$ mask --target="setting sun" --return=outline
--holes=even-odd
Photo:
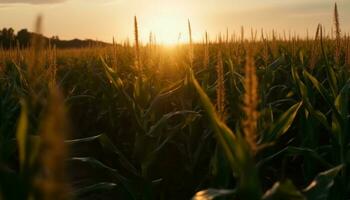
[[[173,16],[165,14],[162,14],[164,15],[152,17],[149,24],[146,25],[149,29],[155,36],[157,42],[163,44],[168,45],[172,45],[186,42],[188,37],[187,36],[186,21],[187,20],[180,16]]]

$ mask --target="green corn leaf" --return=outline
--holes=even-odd
[[[327,103],[331,106],[333,102],[331,95],[324,87],[315,77],[305,70],[303,70],[303,72],[304,76],[310,80],[313,85],[321,95],[326,102]]]
[[[146,110],[144,115],[142,116],[144,117],[148,117],[153,109],[159,104],[156,103],[158,103],[163,99],[171,97],[173,95],[177,94],[183,87],[183,80],[181,80],[171,85],[165,89],[164,89],[152,100],[150,104]]]
[[[280,151],[270,156],[266,157],[263,159],[257,164],[258,168],[259,168],[264,165],[275,160],[279,159],[283,156],[302,156],[308,159],[311,159],[316,161],[324,166],[329,167],[331,167],[331,164],[329,163],[323,158],[314,150],[313,149],[297,147],[289,146],[287,147],[286,147]]]
[[[327,72],[327,79],[328,81],[334,97],[335,96],[338,94],[338,87],[337,78],[335,73],[333,67],[332,68],[329,64],[326,68]]]
[[[169,120],[174,117],[181,115],[195,115],[199,116],[199,113],[194,111],[182,110],[184,111],[177,111],[169,113],[166,114],[161,117],[161,119],[156,122],[150,129],[147,133],[147,135],[154,136],[158,130],[167,124],[168,120]]]
[[[164,126],[166,126],[167,122],[167,121],[176,116],[181,115],[185,117],[195,116],[199,116],[199,113],[192,111],[188,111],[184,110],[186,111],[179,111],[173,112],[166,114],[154,125],[151,128],[147,134],[147,135],[152,136],[156,136],[156,134],[158,138],[160,137],[156,132]],[[159,142],[156,149],[153,150],[152,153],[155,153],[159,151],[173,138],[174,134],[172,133],[168,133],[166,136],[166,138]],[[180,128],[179,125],[178,128]]]
[[[122,80],[118,77],[119,78],[114,78],[113,76],[116,72],[110,67],[109,67],[105,61],[101,56],[100,59],[104,67],[106,76],[107,76],[109,80],[112,84],[122,95],[122,99],[126,105],[128,109],[129,110],[134,112],[131,112],[136,125],[135,128],[139,129],[137,130],[144,133],[145,131],[140,119],[140,114],[141,114],[139,106],[136,103],[133,98],[131,98],[124,88],[124,84]]]
[[[197,192],[193,198],[191,199],[194,200],[213,200],[217,198],[226,197],[231,197],[235,195],[236,194],[236,190],[232,190],[216,189],[211,189],[213,188]]]
[[[16,132],[17,143],[19,151],[19,158],[21,169],[22,171],[24,168],[25,164],[27,155],[26,151],[27,145],[27,139],[28,119],[28,109],[26,104],[24,100],[21,101],[22,108],[19,120],[17,126],[17,134]]]
[[[336,108],[342,117],[343,120],[346,120],[348,116],[349,112],[349,97],[350,81],[343,86],[343,87],[336,98],[334,103]]]
[[[307,188],[304,189],[303,192],[308,199],[313,200],[325,200],[329,199],[329,193],[331,189],[334,184],[334,179],[337,175],[343,168],[343,164],[339,166],[335,167],[324,172],[319,173],[316,177],[310,184]]]
[[[81,188],[73,192],[74,196],[78,198],[81,197],[86,196],[92,193],[95,193],[99,191],[113,190],[114,189],[117,187],[117,184],[108,182],[100,182],[102,183],[98,183]]]
[[[200,99],[207,114],[208,115],[212,125],[215,130],[216,135],[220,143],[225,151],[227,157],[230,163],[233,168],[236,168],[234,158],[232,154],[232,147],[236,145],[235,144],[236,137],[232,131],[226,124],[221,121],[214,106],[211,102],[209,98],[199,84],[194,75],[192,71],[190,71],[190,78],[194,87],[199,95]]]
[[[113,179],[115,181],[120,183],[122,187],[124,187],[127,192],[134,198],[132,199],[136,199],[136,194],[134,194],[133,190],[130,184],[130,181],[119,173],[118,170],[113,168],[106,165],[100,161],[94,158],[90,157],[73,157],[69,159],[70,161],[77,162],[85,163],[94,168],[95,169],[102,170],[109,173]]]
[[[301,97],[306,108],[314,118],[316,118],[327,130],[331,130],[331,128],[328,123],[327,120],[326,116],[321,112],[317,110],[315,110],[309,99],[309,98],[312,94],[312,90],[308,88],[300,78],[293,66],[292,69],[292,73],[294,74],[293,76],[298,87]],[[323,93],[322,97],[323,95],[326,101],[331,101],[331,99],[327,93],[325,89],[323,89],[322,85],[318,83],[317,79],[314,78],[304,70],[304,76],[307,76],[316,88],[320,88],[318,90]]]
[[[94,158],[90,157],[73,157],[68,160],[72,161],[76,161],[79,162],[86,163],[93,167],[93,168],[100,169],[110,172],[114,173],[118,171],[117,170],[113,168],[106,165],[100,161]]]
[[[102,134],[99,139],[99,141],[103,148],[110,152],[112,152],[115,154],[116,154],[120,164],[123,165],[124,168],[130,171],[134,174],[137,175],[139,174],[137,170],[129,161],[124,155],[114,144],[109,138],[106,134]]]
[[[212,125],[217,138],[226,155],[227,159],[230,164],[232,169],[239,177],[239,183],[238,191],[239,195],[243,198],[248,198],[254,200],[260,198],[261,194],[259,181],[253,159],[253,156],[248,147],[243,137],[239,134],[236,136],[233,132],[219,117],[215,108],[207,95],[203,90],[194,76],[193,72],[190,70],[190,80],[195,89],[199,95],[200,99]]]
[[[288,130],[291,126],[300,108],[303,104],[302,102],[298,102],[290,108],[278,118],[276,122],[272,125],[265,137],[266,142],[269,142],[274,141],[288,131]]]
[[[282,182],[276,182],[271,189],[268,190],[264,195],[262,199],[265,200],[306,200],[306,199],[300,191],[298,191],[298,190],[290,180],[286,180]]]
[[[73,145],[83,143],[94,141],[98,140],[101,136],[103,134],[99,134],[101,135],[93,136],[84,138],[69,140],[67,140],[64,142],[70,145]]]
[[[120,161],[119,163],[124,166],[125,169],[130,170],[133,174],[137,175],[139,173],[138,172],[135,167],[131,164],[121,151],[119,151],[119,150],[108,137],[106,134],[100,134],[100,135],[89,137],[78,139],[64,141],[70,145],[75,145],[90,142],[94,141],[98,141],[104,149],[116,155],[117,155],[118,160]]]

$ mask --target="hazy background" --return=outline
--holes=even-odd
[[[120,40],[132,37],[133,27],[133,16],[138,15],[141,38],[146,41],[151,30],[156,33],[158,40],[165,42],[174,42],[178,40],[179,32],[182,32],[182,40],[186,40],[187,28],[187,19],[191,20],[194,36],[197,40],[202,38],[203,33],[206,29],[213,38],[219,32],[226,32],[226,30],[239,32],[241,25],[245,26],[247,30],[251,27],[268,30],[274,29],[296,32],[302,35],[306,35],[306,28],[313,35],[318,23],[322,23],[330,30],[332,23],[334,1],[330,0],[0,0],[0,27],[12,27],[17,31],[23,27],[33,31],[34,21],[39,12],[44,16],[44,34],[48,36],[57,35],[62,39],[85,38],[97,39],[110,42],[113,36]],[[350,32],[350,0],[338,0],[341,27],[343,32]]]

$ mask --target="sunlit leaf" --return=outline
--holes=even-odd
[[[214,127],[217,137],[224,149],[227,157],[231,165],[236,165],[234,164],[235,162],[232,153],[232,147],[236,145],[234,145],[236,138],[236,137],[232,131],[226,124],[221,121],[214,106],[211,102],[211,101],[207,95],[203,90],[194,76],[193,72],[191,70],[190,73],[190,79],[199,96],[213,127]]]
[[[306,199],[302,194],[294,185],[290,180],[286,180],[282,182],[276,182],[271,189],[268,190],[264,195],[262,199],[265,200],[306,200]]]
[[[117,187],[117,184],[113,183],[105,182],[100,182],[102,183],[98,183],[81,188],[77,189],[79,190],[74,191],[74,196],[79,197],[89,195],[91,193],[95,193],[99,191],[113,190],[114,189]]]
[[[285,113],[283,113],[271,127],[266,136],[267,141],[272,141],[276,139],[288,131],[288,130],[291,126],[299,110],[302,105],[302,102],[298,102],[287,110]]]
[[[337,175],[343,168],[343,165],[340,165],[324,172],[319,173],[315,179],[311,182],[307,188],[303,191],[306,197],[311,200],[325,200],[329,199],[328,197],[330,190],[334,184],[334,179]]]
[[[100,138],[102,136],[100,135],[96,135],[98,136],[93,136],[84,138],[69,140],[64,141],[66,142],[66,143],[71,145],[83,143],[94,141]]]
[[[220,197],[225,197],[232,196],[236,194],[236,190],[232,190],[216,189],[208,189],[196,193],[192,200],[213,200]]]

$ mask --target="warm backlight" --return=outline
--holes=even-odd
[[[152,34],[156,36],[156,42],[161,44],[168,45],[174,45],[188,42],[188,40],[187,19],[184,18],[180,16],[170,15],[166,14],[162,14],[154,17],[150,21],[147,27]]]

